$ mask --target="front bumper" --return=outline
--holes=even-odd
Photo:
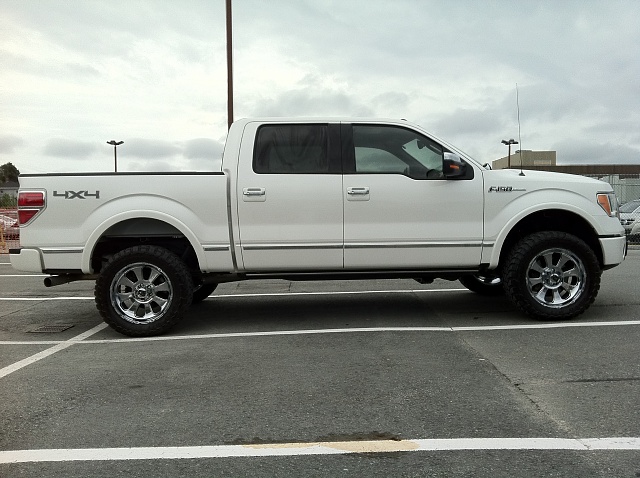
[[[606,269],[613,267],[621,263],[625,259],[627,251],[627,236],[616,236],[614,237],[600,237],[599,239],[603,255],[603,267]]]

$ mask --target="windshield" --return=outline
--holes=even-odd
[[[640,207],[640,201],[631,201],[620,206],[619,211],[622,213],[629,213],[634,212],[634,210]]]

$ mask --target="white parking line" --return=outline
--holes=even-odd
[[[0,274],[0,278],[16,278],[35,277],[50,277],[50,275],[46,274],[2,274],[1,276]]]
[[[554,323],[510,325],[498,326],[420,327],[407,326],[403,327],[383,327],[324,329],[311,329],[268,331],[220,333],[165,336],[98,339],[91,339],[74,342],[80,344],[100,344],[169,341],[247,337],[258,337],[304,335],[340,334],[357,333],[411,332],[458,332],[499,331],[535,329],[580,328],[616,326],[635,326],[640,325],[640,320],[634,321],[586,322]],[[31,345],[54,344],[67,344],[69,341],[0,341],[0,345]]]
[[[74,300],[93,300],[95,297],[76,297],[70,296],[64,297],[10,297],[0,298],[0,301],[6,301],[10,302],[11,301],[17,302],[22,301],[37,301],[41,302],[46,301],[51,301]]]
[[[415,290],[411,289],[372,290],[356,291],[334,291],[312,292],[292,292],[270,293],[250,293],[213,295],[209,297],[215,300],[233,298],[249,298],[272,297],[319,296],[352,295],[400,294],[452,292],[470,292],[464,288],[457,288],[455,289],[431,289],[425,290],[419,289]],[[93,300],[94,296],[81,296],[51,297],[41,296],[39,297],[0,297],[0,301],[37,301],[60,300]]]
[[[0,379],[18,370],[45,358],[55,353],[65,349],[104,329],[108,324],[102,323],[93,328],[74,337],[66,341],[60,343],[50,348],[26,358],[13,364],[0,369]]]
[[[430,451],[479,450],[568,450],[583,451],[606,450],[611,451],[640,450],[640,437],[614,437],[608,438],[569,439],[557,438],[474,438],[360,441],[290,443],[202,446],[158,447],[68,449],[48,449],[0,451],[0,464],[44,462],[95,461],[148,460],[155,459],[185,459],[298,456]]]

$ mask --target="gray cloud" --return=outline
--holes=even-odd
[[[11,154],[18,148],[24,145],[25,143],[23,139],[17,136],[11,135],[0,135],[0,154]]]
[[[299,81],[296,89],[283,91],[271,98],[260,98],[252,105],[244,106],[253,111],[251,116],[364,116],[373,116],[373,109],[355,98],[355,96],[338,88],[332,88],[324,86],[322,77],[309,74]]]
[[[68,159],[85,159],[90,155],[96,151],[97,147],[95,143],[59,138],[55,138],[48,140],[43,151],[46,156],[58,157]]]
[[[506,127],[505,115],[496,108],[489,107],[482,109],[457,109],[452,113],[443,117],[433,125],[433,129],[444,136],[463,135],[490,135],[499,136]]]
[[[182,152],[182,148],[178,145],[169,141],[138,138],[132,138],[125,141],[123,145],[119,146],[119,151],[123,156],[145,159],[154,159],[174,157]]]
[[[633,148],[622,144],[614,144],[610,143],[600,144],[592,142],[580,142],[576,143],[568,142],[561,142],[554,145],[554,148],[557,152],[557,158],[558,164],[640,164],[640,149]]]
[[[214,140],[206,138],[197,138],[184,142],[184,151],[183,153],[186,158],[193,160],[198,160],[202,159],[206,160],[219,159],[223,150],[224,145]]]

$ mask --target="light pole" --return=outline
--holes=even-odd
[[[114,146],[114,170],[117,174],[117,146],[118,146],[124,143],[124,141],[120,141],[116,142],[115,140],[111,140],[106,143]]]
[[[232,42],[232,4],[231,0],[226,0],[226,38],[227,46],[227,76],[228,96],[227,100],[228,104],[228,127],[230,128],[234,120],[233,103],[233,69],[232,65],[233,61],[232,59],[233,55]]]
[[[511,145],[519,144],[518,141],[513,140],[515,139],[510,139],[508,140],[502,140],[501,143],[507,145],[508,145],[508,167],[509,169],[511,165],[510,163],[511,149]]]

